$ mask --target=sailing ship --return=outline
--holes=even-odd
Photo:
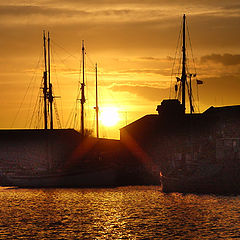
[[[168,100],[156,108],[160,116],[166,114],[166,118],[175,117],[175,132],[169,135],[171,140],[170,149],[170,153],[166,155],[166,159],[162,161],[160,172],[160,178],[161,188],[163,192],[176,192],[219,193],[240,193],[240,124],[240,106],[211,107],[201,114],[193,113],[194,109],[192,103],[191,74],[187,74],[186,69],[186,54],[185,25],[186,18],[184,14],[183,18],[182,41],[182,71],[181,78],[176,79],[180,82],[182,93],[182,102],[175,102],[174,110],[178,109],[176,113],[169,113],[172,107]],[[188,93],[189,93],[190,113],[185,112],[186,107],[185,100],[186,85],[189,86]],[[203,82],[198,80],[197,85]],[[186,81],[189,75],[189,82]]]
[[[186,65],[187,59],[186,54],[185,25],[186,17],[184,14],[183,19],[182,38],[181,77],[177,77],[176,98],[163,100],[161,104],[157,106],[157,110],[158,114],[147,115],[120,129],[120,140],[131,153],[138,163],[145,167],[145,177],[148,184],[155,184],[160,181],[161,190],[164,192],[225,193],[240,193],[240,105],[219,107],[211,107],[202,113],[194,113],[192,90],[192,82],[195,74],[190,74],[186,71],[189,69]],[[186,113],[187,93],[189,93],[189,100],[190,110]],[[202,84],[202,80],[196,79],[196,84]]]
[[[48,33],[47,45],[46,42],[46,36],[44,31],[43,35],[44,57],[43,87],[44,111],[44,129],[1,130],[0,131],[0,185],[5,186],[30,187],[87,187],[112,186],[116,184],[116,156],[120,146],[118,140],[100,139],[97,126],[97,138],[86,135],[84,124],[84,105],[86,101],[84,89],[85,89],[84,72],[85,49],[84,42],[82,42],[83,79],[81,85],[81,131],[80,133],[73,129],[54,129],[53,122],[53,103],[54,99],[51,80],[50,69],[50,38]],[[97,123],[98,125],[98,100],[96,96],[96,103]],[[96,95],[97,97],[97,65],[96,67]]]

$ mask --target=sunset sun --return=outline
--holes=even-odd
[[[115,125],[117,124],[119,120],[119,116],[117,108],[113,107],[107,107],[103,108],[100,112],[100,119],[103,125],[106,126],[110,127]]]

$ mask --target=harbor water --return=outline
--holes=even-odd
[[[225,239],[240,238],[240,196],[227,196],[183,194],[176,193],[168,194],[161,193],[158,186],[133,186],[128,187],[93,189],[32,189],[0,188],[0,202],[1,206],[0,231],[0,239],[118,239]]]

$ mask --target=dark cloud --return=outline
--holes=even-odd
[[[26,5],[15,5],[0,5],[0,19],[6,20],[7,19],[11,20],[16,19],[18,24],[22,23],[26,25],[26,18],[32,19],[27,24],[39,24],[43,23],[47,21],[50,23],[54,23],[69,24],[67,23],[75,24],[80,22],[87,22],[89,19],[93,22],[106,22],[105,18],[106,19],[115,19],[115,22],[119,17],[119,21],[129,21],[128,17],[133,18],[134,15],[136,18],[140,11],[133,9],[126,8],[122,9],[114,9],[112,6],[106,9],[102,8],[85,9],[80,7],[66,6],[65,8],[52,5],[48,6],[44,5],[40,6]],[[152,12],[150,15],[154,16],[160,14],[159,12]],[[5,21],[5,24],[8,24],[8,21]],[[141,10],[140,14],[143,14]]]
[[[12,16],[16,17],[19,16],[41,15],[46,16],[50,16],[63,15],[68,14],[66,15],[76,14],[85,15],[89,14],[87,11],[64,9],[53,7],[55,8],[51,8],[43,6],[19,5],[7,5],[3,6],[4,5],[0,6],[0,13],[1,17]]]
[[[183,1],[175,0],[170,0],[172,1],[166,0],[120,0],[122,1],[116,0],[87,0],[89,1],[81,0],[51,0],[47,2],[49,3],[47,4],[66,3],[76,4],[91,5],[96,5],[100,6],[111,5],[126,5],[124,4],[131,5],[146,5],[163,6],[161,5],[180,6],[186,4],[189,6],[194,5],[203,5],[216,6],[223,5],[227,7],[231,7],[231,5],[236,5],[238,4],[238,0],[231,0],[231,2],[226,2],[226,0],[210,0],[212,1],[206,0],[200,0],[202,1],[196,0],[190,0],[192,1],[186,0],[181,0]]]
[[[162,88],[147,86],[140,85],[126,84],[114,84],[109,88],[112,90],[116,92],[128,92],[144,98],[150,101],[162,101],[162,99],[170,97],[169,96],[170,91],[169,88]]]
[[[17,4],[13,5],[0,5],[0,13],[1,17],[12,16],[16,17],[23,16],[28,16],[39,15],[53,17],[61,16],[72,17],[79,17],[78,21],[75,19],[76,22],[86,21],[87,20],[81,17],[114,17],[118,16],[121,17],[125,17],[130,16],[134,22],[134,16],[138,22],[139,15],[147,17],[147,19],[150,17],[161,17],[165,15],[163,10],[149,9],[136,9],[130,6],[125,6],[121,9],[117,9],[112,5],[107,6],[109,7],[103,8],[88,8],[84,7],[84,4],[79,6],[73,6],[69,5],[64,8],[58,5],[37,5],[39,6],[33,5],[20,5]],[[121,21],[123,22],[129,19],[122,18]],[[104,19],[98,18],[98,21],[102,21]],[[141,21],[145,21],[142,18]]]
[[[28,28],[29,32],[26,36],[31,35],[33,31],[31,26],[41,31],[44,26],[50,26],[54,32],[62,32],[65,36],[60,37],[71,40],[71,45],[74,46],[74,41],[79,41],[78,36],[81,35],[89,42],[93,42],[100,49],[106,49],[117,48],[127,55],[129,51],[147,52],[158,51],[161,55],[161,50],[174,49],[165,54],[172,54],[176,45],[178,34],[181,24],[181,8],[175,12],[172,11],[172,5],[179,5],[179,1],[153,1],[93,1],[58,1],[51,1],[47,2],[43,5],[22,5],[0,6],[0,25],[3,32],[3,26],[12,24],[12,30],[16,33],[22,31],[21,27]],[[189,17],[187,14],[187,20],[189,27],[194,51],[201,51],[202,49],[211,48],[217,49],[227,46],[238,46],[240,41],[240,34],[238,30],[240,23],[240,18],[230,15],[226,18],[223,9],[233,6],[229,2],[228,6],[219,7],[220,15],[216,15],[211,11],[200,11],[195,7]],[[148,4],[148,8],[136,8],[130,3]],[[213,3],[194,1],[195,3],[199,2],[203,6],[207,7]],[[157,57],[144,58],[150,61],[158,61]],[[94,8],[86,7],[89,3],[97,5]],[[114,7],[114,3],[122,5],[121,8]],[[165,4],[169,8],[163,9],[161,4]],[[151,5],[151,3],[158,4],[158,8]],[[190,1],[183,1],[182,6]],[[15,33],[16,42],[19,40]],[[1,37],[6,38],[2,32]],[[12,23],[8,18],[16,22]],[[21,40],[25,41],[26,37]],[[16,25],[14,30],[14,24]]]
[[[201,62],[204,63],[210,61],[211,61],[215,63],[220,63],[224,65],[225,66],[235,65],[240,64],[240,54],[232,54],[226,53],[222,55],[220,54],[214,54],[203,56],[201,58]]]

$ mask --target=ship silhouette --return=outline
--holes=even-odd
[[[85,51],[84,42],[82,42],[83,71],[83,79],[81,85],[81,131],[79,132],[73,129],[54,129],[53,118],[53,104],[55,97],[53,94],[53,87],[51,82],[50,47],[50,41],[49,32],[47,39],[44,31],[43,35],[44,57],[43,85],[42,89],[44,102],[44,129],[20,129],[0,130],[0,185],[5,186],[30,187],[83,187],[116,186],[117,170],[116,165],[121,147],[119,140],[103,139],[99,138],[98,129],[97,125],[97,137],[89,136],[87,130],[84,126],[84,113],[85,95],[84,91],[85,87],[84,76],[84,61]],[[96,117],[98,126],[97,83],[96,85]],[[96,67],[96,84],[97,82],[97,65]]]
[[[205,193],[232,194],[240,192],[240,105],[217,107],[211,107],[202,113],[194,113],[191,84],[192,78],[196,75],[188,74],[186,70],[186,56],[185,27],[186,15],[183,16],[182,43],[182,68],[181,77],[177,77],[177,84],[175,90],[181,92],[181,103],[179,99],[167,99],[162,101],[161,105],[157,106],[158,115],[147,115],[128,125],[120,130],[121,141],[138,160],[139,162],[143,162],[153,177],[152,184],[159,180],[162,192]],[[189,93],[190,112],[186,114],[186,92]],[[197,79],[196,84],[203,84],[203,81]]]

